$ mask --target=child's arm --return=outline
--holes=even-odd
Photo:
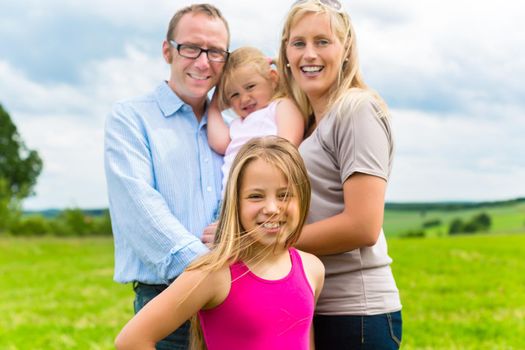
[[[201,309],[215,306],[224,300],[229,290],[229,282],[227,272],[221,270],[209,273],[198,270],[184,272],[164,291],[143,307],[123,328],[115,340],[115,345],[118,350],[145,349],[154,350],[156,343],[171,333]]]
[[[279,102],[276,109],[276,117],[278,136],[282,137],[288,140],[298,147],[303,140],[305,124],[305,119],[298,108],[292,100],[288,98],[282,98]]]
[[[207,130],[208,142],[211,148],[216,152],[220,154],[224,155],[225,151],[231,140],[229,132],[229,128],[222,117],[221,112],[218,105],[218,93],[216,88],[214,93],[209,107],[208,114],[208,123]]]
[[[310,343],[309,350],[315,350],[315,337],[314,332],[313,323],[312,321],[312,326],[310,328]]]
[[[305,272],[307,276],[308,281],[314,293],[316,303],[324,284],[325,273],[325,269],[323,264],[319,258],[312,254],[301,251],[299,251],[302,259]]]
[[[306,252],[299,251],[303,262],[303,266],[309,283],[314,293],[315,302],[317,303],[317,301],[324,284],[325,270],[324,266],[318,257]],[[310,350],[315,350],[314,336],[313,321],[310,331]]]

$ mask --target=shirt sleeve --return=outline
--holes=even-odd
[[[123,103],[117,103],[107,119],[105,134],[105,166],[111,215],[115,235],[118,235],[119,242],[134,252],[146,267],[166,283],[180,274],[188,264],[198,256],[208,251],[205,245],[196,237],[190,233],[170,211],[163,197],[154,187],[154,175],[149,142],[141,120],[130,107]]]
[[[341,183],[345,182],[353,173],[358,172],[380,177],[388,181],[390,171],[393,148],[392,137],[388,120],[370,96],[359,101],[350,101],[341,111],[341,115],[333,115],[333,124],[331,137],[333,141],[332,149],[340,170]]]

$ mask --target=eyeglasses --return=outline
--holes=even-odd
[[[197,59],[204,51],[209,61],[216,62],[224,62],[228,59],[230,52],[212,48],[210,49],[204,49],[194,45],[183,44],[179,44],[173,40],[168,41],[172,47],[176,48],[179,54],[183,57],[191,59]]]
[[[317,2],[329,7],[337,11],[341,11],[342,9],[342,4],[337,0],[316,0],[313,2]],[[292,7],[296,5],[310,1],[313,1],[311,0],[297,0],[292,6]]]

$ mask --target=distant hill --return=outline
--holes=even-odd
[[[525,198],[518,198],[514,199],[501,201],[492,201],[474,202],[464,201],[455,202],[457,201],[443,202],[408,202],[404,203],[394,202],[387,202],[385,206],[385,210],[393,210],[422,211],[434,210],[451,211],[469,209],[492,208],[515,205],[521,203],[525,203]]]
[[[455,220],[461,220],[466,223],[474,217],[483,213],[489,216],[491,220],[490,233],[525,233],[525,198],[518,198],[514,200],[478,202],[451,202],[429,203],[387,203],[386,206],[383,227],[386,235],[390,237],[424,231],[426,236],[442,236],[447,234],[451,223]]]
[[[24,217],[25,216],[36,215],[40,215],[47,218],[53,218],[57,216],[61,213],[62,209],[47,209],[45,210],[27,210],[23,212]],[[109,209],[105,208],[98,208],[96,209],[82,209],[85,215],[94,216],[102,216]]]
[[[484,214],[489,215],[491,222],[489,233],[525,233],[525,198],[518,198],[509,200],[476,202],[472,201],[428,202],[409,202],[405,203],[391,202],[386,202],[383,227],[387,237],[418,235],[431,236],[444,236],[448,235],[450,225],[455,219],[467,222],[477,215]],[[24,216],[40,215],[51,220],[61,214],[62,209],[48,209],[37,211],[24,211]],[[107,214],[108,208],[97,208],[93,209],[82,209],[85,215],[99,217]]]
[[[500,201],[484,201],[480,202],[470,201],[454,201],[432,202],[388,202],[384,205],[386,210],[401,211],[427,211],[431,210],[444,211],[452,211],[469,209],[492,208],[516,205],[516,204],[525,203],[525,198],[517,198],[513,199]],[[52,218],[60,214],[63,209],[46,209],[44,210],[27,210],[22,213],[25,215],[41,215],[45,217]],[[106,208],[97,208],[93,209],[84,209],[82,210],[86,215],[95,216],[103,215],[108,209]]]

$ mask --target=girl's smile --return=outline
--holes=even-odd
[[[283,245],[287,238],[297,227],[299,220],[299,204],[297,199],[290,191],[287,180],[281,171],[276,167],[261,159],[257,159],[247,165],[242,176],[239,193],[240,221],[244,231],[249,235],[259,244],[265,246],[276,244]]]

